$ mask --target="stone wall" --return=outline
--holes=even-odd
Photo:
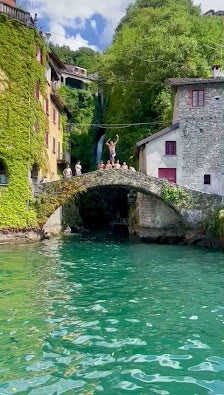
[[[182,162],[182,180],[181,185],[189,187],[193,189],[208,193],[214,193],[224,196],[224,120],[223,116],[224,112],[224,88],[223,84],[213,83],[204,85],[205,89],[205,105],[202,107],[192,107],[191,96],[192,98],[192,87],[188,86],[178,88],[178,119],[180,123]],[[211,174],[211,185],[204,185],[204,175]],[[200,85],[193,88],[195,89],[201,89]]]
[[[150,241],[169,242],[174,242],[179,241],[184,239],[186,228],[184,224],[183,219],[172,209],[161,200],[154,196],[149,196],[139,193],[137,198],[136,205],[136,214],[138,217],[136,232],[140,238]]]

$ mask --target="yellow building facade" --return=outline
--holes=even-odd
[[[54,181],[60,179],[59,168],[59,164],[63,163],[63,128],[62,117],[64,114],[59,98],[54,90],[53,82],[49,85],[47,82],[45,105],[45,111],[48,118],[49,128],[45,135],[45,142],[47,150],[49,165],[48,173],[46,175],[47,181]]]
[[[62,168],[61,166],[65,166],[65,162],[63,159],[63,133],[64,135],[62,118],[65,114],[64,109],[64,105],[57,91],[61,84],[60,74],[57,69],[57,67],[52,60],[49,53],[46,66],[46,88],[44,98],[40,92],[38,82],[37,82],[35,95],[37,100],[40,100],[47,119],[48,126],[45,132],[45,147],[47,152],[48,166],[47,170],[43,173],[42,169],[37,169],[37,173],[35,178],[38,184],[41,180],[50,181],[56,181],[61,178]],[[39,50],[37,47],[37,59],[41,62],[41,55]]]

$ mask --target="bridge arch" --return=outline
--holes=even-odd
[[[177,215],[182,223],[189,227],[197,225],[210,210],[221,203],[221,197],[205,194],[175,185],[170,183],[165,180],[161,180],[154,177],[149,177],[142,173],[122,170],[106,170],[87,173],[79,177],[74,177],[68,180],[62,180],[42,185],[37,196],[36,204],[38,216],[40,224],[44,225],[46,221],[59,207],[64,205],[68,201],[76,194],[88,191],[93,189],[107,187],[118,187],[132,189],[142,194],[150,196],[167,206]],[[183,199],[167,199],[165,191],[168,191],[177,191],[182,192]]]

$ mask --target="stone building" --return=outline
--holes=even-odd
[[[221,75],[217,66],[214,66],[214,77],[206,79],[200,78],[172,78],[167,80],[167,84],[175,91],[175,104],[173,118],[173,124],[169,127],[137,143],[137,149],[139,153],[139,170],[149,175],[161,178],[165,178],[170,181],[203,192],[220,195],[224,196],[224,120],[223,116],[224,112],[224,78],[215,76]]]
[[[175,93],[175,102],[173,118],[173,123],[168,127],[152,135],[137,143],[136,150],[139,160],[139,171],[158,178],[164,178],[171,182],[199,191],[224,196],[224,79],[218,66],[213,67],[213,78],[174,78],[168,79],[167,83]],[[175,240],[181,237],[181,226],[175,213],[170,208],[154,197],[138,194],[136,206],[136,214],[138,226],[138,235],[149,240]]]

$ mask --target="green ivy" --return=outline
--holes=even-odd
[[[48,129],[48,123],[40,102],[35,99],[35,90],[36,82],[39,81],[41,94],[45,97],[45,62],[47,49],[43,40],[36,29],[28,27],[17,20],[8,19],[5,15],[0,15],[0,69],[6,77],[5,85],[6,89],[0,93],[0,158],[4,163],[6,167],[9,180],[9,187],[0,190],[0,229],[28,229],[38,227],[37,215],[32,200],[31,185],[29,179],[29,175],[32,168],[33,164],[37,164],[44,172],[47,168],[47,155],[44,140],[45,133]],[[36,59],[36,44],[43,52],[43,66]],[[38,133],[35,133],[34,128],[36,118],[38,121]]]
[[[164,201],[170,204],[174,204],[178,207],[189,206],[190,196],[182,189],[175,186],[167,186],[166,188],[165,186],[162,192],[162,196],[161,196]]]

